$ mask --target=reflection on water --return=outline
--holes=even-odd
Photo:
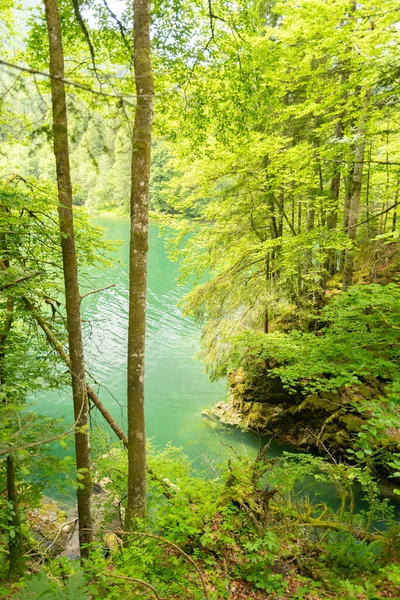
[[[223,398],[226,392],[224,382],[210,383],[203,371],[203,365],[194,359],[199,347],[200,330],[191,319],[182,316],[177,304],[188,288],[179,287],[176,282],[179,266],[169,260],[165,252],[163,239],[158,236],[158,228],[151,224],[148,275],[147,337],[146,342],[146,379],[145,383],[147,435],[153,438],[155,444],[161,446],[170,441],[175,445],[187,447],[187,453],[195,460],[204,453],[218,457],[226,452],[219,442],[219,436],[212,428],[204,426],[201,410]],[[126,403],[126,362],[128,295],[128,257],[129,223],[127,219],[99,217],[94,222],[104,228],[107,239],[123,240],[115,255],[117,263],[106,269],[89,269],[81,279],[83,292],[112,285],[116,286],[97,294],[90,295],[83,300],[84,331],[87,368],[101,386],[98,391],[101,399],[113,415],[122,425],[126,425],[124,416]],[[72,422],[72,405],[70,391],[43,394],[38,399],[37,410],[54,417],[65,416],[66,420]],[[258,446],[258,440],[252,435],[231,429],[228,442],[243,452],[255,453]],[[94,417],[96,424],[101,424],[101,416]],[[271,449],[272,455],[278,452]]]

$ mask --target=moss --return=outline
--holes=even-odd
[[[365,399],[369,399],[373,397],[373,392],[370,387],[363,383],[360,383],[358,387],[358,394],[362,396],[361,397]]]
[[[344,430],[337,430],[336,432],[329,436],[329,443],[338,451],[343,451],[347,448],[349,447],[349,437]]]
[[[312,411],[324,411],[328,413],[334,413],[337,409],[337,401],[336,403],[331,399],[336,398],[334,394],[328,395],[323,396],[317,395],[311,395],[306,397],[300,404],[296,406],[296,411],[299,412],[305,409],[308,409]]]
[[[353,433],[357,433],[361,431],[361,427],[364,422],[363,419],[356,415],[350,413],[346,413],[346,414],[339,417],[338,421],[343,424],[348,432]]]
[[[224,407],[222,418],[215,410],[214,414],[223,422],[255,431],[260,434],[273,435],[276,440],[290,444],[299,449],[304,449],[322,453],[327,449],[336,456],[345,460],[349,458],[347,449],[353,447],[358,434],[362,429],[362,425],[368,421],[368,413],[359,414],[354,408],[358,398],[367,398],[371,400],[382,395],[384,385],[378,380],[365,381],[357,385],[346,386],[339,392],[324,392],[306,395],[301,393],[291,394],[285,389],[279,379],[270,377],[267,370],[262,374],[252,378],[240,369],[236,372],[231,372],[228,377],[231,386],[229,401]],[[386,439],[388,446],[399,441],[400,433],[397,429],[390,432]],[[383,448],[386,440],[378,440],[378,446]],[[376,469],[383,470],[378,464]]]

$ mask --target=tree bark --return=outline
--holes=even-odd
[[[128,493],[125,522],[125,531],[133,530],[135,518],[144,518],[146,505],[146,448],[144,406],[145,339],[146,319],[146,288],[148,241],[148,214],[151,147],[151,135],[153,116],[153,79],[151,57],[150,28],[150,0],[134,0],[134,61],[136,90],[138,94],[133,133],[130,211],[131,220],[130,243],[128,350],[127,392],[128,398]]]
[[[331,178],[330,193],[331,201],[327,216],[327,228],[330,230],[336,230],[338,221],[338,210],[340,190],[341,172],[341,163],[338,163],[335,167]],[[327,255],[327,264],[326,268],[328,273],[333,276],[336,271],[336,253],[334,249],[329,249]],[[335,138],[339,140],[343,138],[343,126],[342,117],[336,122],[335,129]]]
[[[349,215],[351,196],[352,176],[354,165],[352,165],[351,169],[348,174],[344,176],[344,184],[345,192],[344,196],[343,217],[343,231],[347,233],[348,231],[349,219]],[[341,274],[343,271],[345,256],[345,250],[341,250],[339,253],[338,270]]]
[[[355,155],[355,162],[353,172],[348,222],[348,237],[354,245],[346,251],[344,260],[343,275],[343,283],[342,287],[343,291],[347,291],[348,287],[350,287],[352,283],[354,267],[354,246],[357,234],[357,225],[359,213],[360,202],[362,187],[363,172],[365,149],[365,129],[367,118],[369,101],[372,93],[372,89],[368,89],[365,96],[364,108],[358,130],[358,140],[356,144]]]
[[[24,564],[19,506],[17,492],[15,466],[15,461],[13,455],[9,454],[6,460],[7,500],[8,500],[11,517],[9,524],[13,533],[8,535],[9,565],[8,576],[10,580],[17,579],[23,574]],[[14,302],[12,295],[7,300],[7,314],[5,322],[0,334],[0,388],[4,385],[6,374],[5,357],[6,359],[6,341],[12,327]],[[9,261],[2,261],[2,265],[6,265]]]
[[[15,536],[9,535],[9,540],[8,544],[9,550],[9,579],[16,579],[23,574],[24,567],[24,563],[22,541],[21,526],[16,485],[15,463],[13,455],[9,454],[6,461],[7,481],[7,496],[9,507],[12,512],[12,517],[9,523]]]
[[[393,216],[392,221],[392,233],[396,232],[397,222],[397,204],[394,208]],[[398,180],[396,184],[396,190],[394,200],[395,205],[398,202],[399,192],[400,181]]]
[[[8,575],[9,579],[18,579],[23,573],[24,568],[23,545],[17,492],[16,487],[15,460],[11,453],[7,457],[6,464],[7,498],[9,505],[9,509],[12,513],[10,523],[13,533],[13,537],[9,532],[8,539],[9,561],[9,570]],[[14,316],[14,300],[13,296],[8,296],[6,302],[6,316],[4,324],[0,333],[0,388],[5,385],[6,373],[6,345],[8,336],[11,330]],[[9,267],[9,260],[7,256],[7,244],[6,233],[0,234],[0,270],[4,273]],[[6,211],[5,207],[0,205],[0,211]]]
[[[77,424],[75,436],[76,463],[78,480],[77,495],[81,559],[87,558],[89,551],[88,545],[92,540],[91,495],[92,489],[88,419],[88,402],[86,388],[84,358],[81,322],[77,259],[75,245],[72,200],[72,190],[69,160],[68,131],[66,99],[64,81],[64,60],[59,10],[57,0],[45,0],[46,19],[49,40],[51,88],[53,120],[53,141],[56,166],[59,204],[58,208],[65,289],[65,296],[71,367],[74,417]]]

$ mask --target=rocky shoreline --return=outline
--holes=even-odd
[[[27,512],[27,519],[30,525],[31,535],[29,542],[29,555],[39,557],[43,560],[56,557],[65,558],[69,560],[80,560],[80,554],[78,530],[78,518],[77,505],[70,507],[61,507],[54,499],[44,496],[39,506]],[[106,478],[93,484],[92,509],[94,523],[97,527],[103,520],[106,500],[110,493],[106,486],[110,481]],[[119,511],[119,507],[114,506],[114,517],[109,526],[110,530],[105,531],[101,543],[104,548],[114,545],[115,540],[110,538],[116,538],[114,531],[121,525]]]
[[[227,375],[230,387],[227,401],[220,401],[213,407],[202,412],[204,416],[217,420],[223,424],[237,427],[265,436],[273,436],[276,441],[293,446],[295,449],[330,456],[340,460],[349,459],[348,449],[354,447],[360,433],[368,422],[368,412],[357,411],[357,400],[377,398],[383,396],[384,384],[378,381],[371,381],[364,385],[346,387],[339,392],[324,392],[317,394],[305,394],[300,388],[293,393],[285,389],[279,378],[271,378],[267,373],[252,379],[247,376],[241,368]],[[400,451],[400,429],[387,432],[388,443]],[[382,468],[381,475],[387,475]]]

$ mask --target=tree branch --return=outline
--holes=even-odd
[[[94,50],[89,34],[88,30],[80,12],[79,4],[78,0],[72,0],[73,5],[76,18],[85,37],[88,45],[92,63],[95,75],[100,84],[101,83],[99,79],[96,65],[95,60],[95,55]]]
[[[353,227],[357,227],[366,223],[377,217],[382,215],[388,212],[396,207],[400,204],[400,201],[399,201],[382,211],[378,213],[375,213],[365,220],[350,227],[347,229],[351,229]]]
[[[90,564],[90,568],[91,568],[98,572],[107,578],[112,577],[123,580],[134,582],[146,587],[152,591],[158,600],[162,600],[161,596],[160,596],[155,588],[150,584],[142,580],[135,578],[126,576],[116,575],[109,571],[105,572],[102,571]]]
[[[377,164],[387,166],[400,166],[400,162],[384,161],[368,159],[369,160],[358,161],[352,160],[350,161],[342,159],[330,159],[326,158],[318,157],[318,160],[321,160],[325,162],[341,163],[352,164],[350,165],[359,164]]]
[[[55,79],[63,82],[66,84],[90,93],[96,95],[108,98],[116,99],[123,103],[127,104],[131,106],[136,106],[136,104],[127,100],[128,96],[124,96],[100,91],[67,79],[63,77],[58,77],[49,73],[14,64],[0,59],[0,64],[15,70],[45,77],[51,79]],[[146,95],[130,94],[129,97],[136,98],[144,98],[149,97]]]
[[[81,301],[86,297],[90,295],[115,287],[116,284],[110,284],[110,285],[100,288],[92,290],[87,292],[81,296]]]
[[[147,537],[161,541],[161,542],[171,546],[183,555],[194,567],[201,581],[205,598],[209,600],[209,596],[203,574],[195,561],[183,550],[176,544],[160,536],[159,536],[145,532],[128,532],[121,530],[117,530],[117,533],[124,535],[131,535],[138,536]]]
[[[107,2],[107,0],[103,0],[103,3],[106,9],[114,20],[115,20],[119,28],[121,35],[125,45],[129,52],[131,57],[132,60],[133,56],[132,49],[126,38],[126,30],[124,26],[115,13],[112,11]]]
[[[19,278],[14,281],[0,286],[0,291],[2,291],[7,288],[12,287],[24,281],[26,281],[33,278],[38,276],[44,273],[43,271],[39,271],[41,272],[36,272]]]

